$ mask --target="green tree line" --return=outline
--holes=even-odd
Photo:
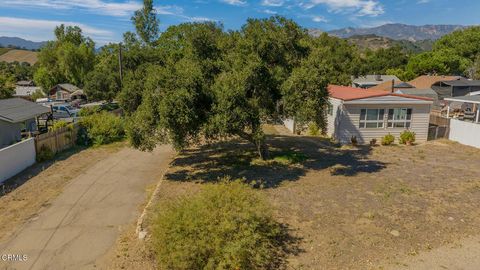
[[[323,34],[316,38],[309,36],[306,30],[293,21],[277,15],[266,19],[250,19],[237,31],[225,31],[221,24],[213,22],[187,23],[171,26],[163,32],[159,32],[159,21],[151,0],[144,0],[144,6],[131,18],[137,32],[124,33],[122,44],[108,44],[96,52],[94,42],[83,34],[80,28],[61,25],[55,29],[56,40],[48,43],[40,52],[38,68],[34,76],[36,83],[46,89],[58,83],[69,82],[83,88],[91,100],[118,100],[127,115],[127,132],[133,145],[144,150],[150,150],[158,143],[170,143],[180,150],[201,140],[213,140],[235,136],[243,138],[254,144],[261,158],[268,158],[268,151],[261,125],[265,121],[276,119],[280,113],[284,117],[295,117],[300,124],[314,122],[320,129],[325,129],[325,114],[328,101],[327,85],[332,84],[351,84],[351,77],[363,74],[395,74],[405,81],[427,73],[469,75],[475,77],[480,71],[480,27],[474,27],[452,33],[437,41],[431,51],[415,55],[398,47],[384,49],[362,51],[345,40]],[[119,64],[120,49],[122,53],[121,68]]]

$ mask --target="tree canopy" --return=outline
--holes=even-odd
[[[89,38],[83,36],[82,31],[78,26],[65,26],[62,24],[54,29],[56,40],[48,42],[41,50],[39,54],[38,68],[34,75],[35,82],[45,90],[50,88],[59,83],[68,82],[83,88],[86,79],[86,75],[92,70],[95,63],[95,43]]]

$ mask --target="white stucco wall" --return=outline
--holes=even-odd
[[[473,123],[462,121],[455,119],[450,119],[450,127],[449,138],[450,140],[459,142],[459,143],[475,147],[480,148],[480,124]]]
[[[35,163],[36,155],[34,137],[29,139],[25,140],[7,147],[0,149],[0,183],[6,180],[22,171]]]

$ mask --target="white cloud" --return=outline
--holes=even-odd
[[[328,21],[325,17],[321,16],[313,16],[312,19],[312,21],[317,22],[328,22]]]
[[[0,30],[0,36],[13,36],[20,37],[35,41],[39,41],[52,40],[54,37],[53,31],[55,27],[61,24],[69,26],[79,26],[85,35],[90,37],[101,45],[114,41],[115,34],[110,31],[94,27],[80,23],[65,21],[43,20],[7,17],[0,17],[0,25],[2,26]]]
[[[247,4],[246,0],[220,0],[220,1],[225,3],[227,4],[239,6],[242,6]]]
[[[0,5],[11,7],[32,7],[37,8],[60,9],[83,9],[93,13],[102,14],[112,16],[118,16],[122,17],[131,15],[136,10],[137,10],[143,6],[139,1],[133,0],[128,0],[121,2],[109,2],[102,0],[2,0]]]
[[[260,11],[266,14],[274,15],[278,13],[277,12],[269,9],[265,9]]]
[[[303,8],[309,9],[314,7],[318,5],[325,5],[329,8],[331,12],[341,12],[350,11],[357,12],[357,16],[376,16],[384,13],[383,6],[376,0],[310,0],[310,1],[302,4]]]
[[[283,0],[262,0],[261,5],[266,6],[280,7],[284,5],[285,1]]]
[[[425,4],[430,2],[430,0],[418,0],[417,3],[418,4]]]

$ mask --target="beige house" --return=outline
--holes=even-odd
[[[357,138],[358,142],[362,144],[367,144],[372,139],[376,139],[379,141],[384,136],[390,133],[398,139],[401,132],[408,130],[415,132],[417,142],[427,142],[430,110],[433,102],[430,98],[394,93],[378,90],[369,90],[343,86],[330,85],[328,89],[330,94],[330,106],[327,114],[327,134],[342,143],[350,143],[353,136]]]
[[[79,93],[83,96],[83,92],[81,89],[74,85],[67,83],[63,83],[65,84],[58,84],[51,88],[49,92],[49,98],[56,101],[70,101],[74,95],[75,96],[78,92]]]

